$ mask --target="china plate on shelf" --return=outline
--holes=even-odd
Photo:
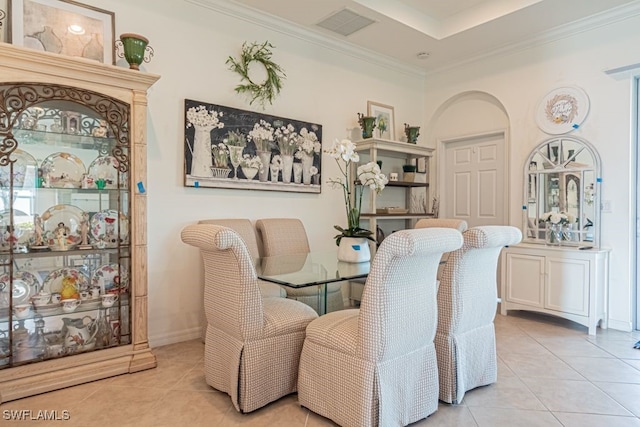
[[[118,264],[114,263],[103,265],[97,268],[91,279],[91,287],[100,286],[101,295],[115,291],[119,286],[117,282],[119,282],[121,287],[121,292],[128,290],[129,283],[127,270],[124,265],[120,265],[120,274],[118,274]]]
[[[12,291],[13,303],[14,305],[30,303],[30,298],[38,292],[41,284],[38,275],[28,271],[14,271],[13,278],[13,286]],[[7,272],[0,277],[0,284],[5,285],[0,288],[4,289],[8,287],[10,282],[10,277]]]
[[[69,230],[66,241],[67,246],[66,249],[70,249],[81,243],[81,223],[84,211],[76,206],[60,204],[50,207],[40,216],[43,221],[44,237],[48,245],[55,250],[63,250],[59,248],[56,239],[56,229],[62,222]]]
[[[27,152],[18,148],[16,148],[9,158],[15,159],[13,177],[13,183],[14,189],[19,188],[35,188],[36,184],[38,164],[35,158]],[[8,188],[10,183],[11,174],[10,173],[10,165],[0,167],[0,187]]]
[[[82,183],[82,178],[86,171],[85,166],[81,159],[74,155],[69,153],[59,152],[49,156],[42,162],[41,166],[44,181],[50,188],[80,188]]]
[[[89,281],[87,277],[77,269],[73,268],[65,267],[50,272],[44,280],[42,288],[44,292],[53,293],[61,293],[63,288],[63,283],[64,279],[68,279],[72,281],[77,293],[79,289],[87,289]],[[66,295],[62,295],[63,299]]]
[[[101,178],[106,180],[105,188],[111,189],[117,188],[117,183],[119,171],[118,169],[119,163],[115,157],[111,156],[102,156],[95,159],[90,165],[88,169],[88,175],[92,180],[94,188],[96,180]]]
[[[24,245],[28,243],[33,229],[33,217],[22,211],[15,209],[13,211],[13,221],[15,229],[14,235],[17,239],[17,243]],[[10,225],[10,210],[5,210],[0,213],[0,230],[4,231],[7,230]]]
[[[104,242],[106,247],[116,247],[120,244],[128,242],[128,219],[123,213],[109,209],[94,214],[91,219],[90,226],[90,232],[93,239],[97,242]],[[119,240],[117,237],[119,227]]]

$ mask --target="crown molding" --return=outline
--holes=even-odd
[[[356,45],[346,40],[338,40],[310,30],[303,26],[248,7],[229,0],[183,0],[189,3],[224,14],[303,41],[376,65],[414,77],[425,77],[427,71],[421,68],[399,62],[397,58],[392,58]]]
[[[611,9],[554,29],[546,31],[540,35],[529,38],[523,41],[506,44],[499,48],[486,51],[476,55],[468,57],[464,60],[426,71],[425,76],[442,73],[485,59],[516,53],[563,39],[598,28],[606,26],[632,18],[640,15],[640,2],[635,2],[630,4]]]

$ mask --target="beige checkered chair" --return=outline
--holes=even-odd
[[[235,409],[246,414],[286,395],[296,391],[298,363],[306,327],[317,315],[311,308],[299,302],[284,298],[265,298],[261,296],[255,269],[250,255],[244,242],[236,232],[228,228],[210,224],[194,224],[184,228],[181,234],[182,240],[188,244],[199,248],[204,262],[205,282],[204,302],[207,325],[205,348],[205,377],[207,384],[230,395]]]
[[[437,319],[436,300],[436,270],[442,253],[460,248],[463,236],[457,231],[449,229],[398,230],[383,241],[374,257],[364,289],[360,309],[341,310],[322,316],[309,324],[301,356],[298,385],[298,398],[301,405],[343,426],[387,426],[406,425],[424,418],[438,409],[438,381],[434,340]]]
[[[263,243],[264,256],[292,255],[305,254],[310,251],[307,235],[304,225],[299,219],[291,218],[271,218],[256,220],[256,226],[259,236]],[[318,313],[322,314],[324,307],[324,296],[317,286],[301,288],[286,288],[287,297],[300,301],[314,308]],[[345,308],[340,283],[331,283],[327,285],[327,313]]]
[[[236,218],[238,219],[214,219],[200,220],[198,224],[212,224],[230,228],[236,232],[244,241],[252,259],[256,259],[262,256],[262,246],[259,241],[259,237],[254,227],[249,219]],[[285,289],[274,283],[264,281],[259,279],[259,285],[261,293],[264,297],[280,297],[285,298],[287,295]]]
[[[467,222],[463,220],[440,218],[427,218],[419,220],[415,225],[414,228],[418,229],[423,228],[451,228],[456,229],[461,233],[467,230],[468,226]],[[439,281],[442,277],[443,271],[450,254],[451,253],[444,253],[438,268],[437,277]]]
[[[438,291],[438,325],[435,342],[437,351],[440,388],[440,400],[449,403],[461,403],[466,391],[496,382],[497,376],[496,347],[494,321],[497,305],[497,270],[499,254],[504,246],[516,244],[521,241],[522,235],[519,229],[511,226],[482,226],[470,228],[463,233],[464,243],[461,248],[451,253],[445,267]]]

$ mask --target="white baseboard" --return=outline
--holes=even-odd
[[[201,339],[202,327],[196,327],[180,331],[175,331],[170,333],[152,336],[149,336],[149,344],[151,348],[163,346],[180,342],[196,339]]]
[[[609,319],[608,322],[608,328],[621,331],[628,332],[629,332],[633,330],[631,322],[629,322],[618,320]]]

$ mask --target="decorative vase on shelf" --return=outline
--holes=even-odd
[[[259,182],[267,182],[269,174],[269,166],[268,166],[271,162],[271,151],[258,151],[257,154],[261,161],[264,166],[259,172]]]
[[[301,152],[302,176],[302,181],[304,185],[311,185],[311,168],[313,165],[313,155],[308,154],[304,152]]]
[[[283,183],[290,183],[292,178],[293,164],[293,155],[282,155],[283,166],[282,173],[282,179]]]
[[[293,169],[294,183],[299,184],[302,182],[302,172],[303,168],[301,163],[293,163]]]
[[[149,41],[146,37],[136,34],[130,33],[120,34],[120,39],[116,42],[116,46],[122,46],[123,52],[118,52],[118,57],[124,57],[129,64],[130,68],[135,70],[139,70],[139,66],[144,62],[149,62],[155,51],[148,45]]]
[[[253,179],[256,175],[258,173],[258,169],[257,168],[249,167],[242,167],[242,170],[247,180],[253,180]]]
[[[242,157],[242,153],[244,149],[244,146],[236,146],[228,145],[230,161],[233,167],[234,173],[234,179],[238,179],[238,168],[240,164]]]
[[[337,257],[339,261],[354,263],[368,262],[371,258],[368,239],[359,237],[342,237],[339,244]]]
[[[557,224],[546,222],[545,235],[546,244],[550,246],[560,246],[563,238],[562,226],[563,225],[559,223]]]
[[[358,121],[362,130],[362,139],[373,138],[373,132],[376,126],[376,120],[375,116],[365,116],[361,113],[358,113]]]
[[[419,126],[411,126],[406,123],[405,124],[405,134],[407,138],[407,142],[414,144],[416,144],[418,138],[420,134],[419,132],[420,128]]]
[[[212,177],[213,175],[212,169],[213,163],[211,151],[211,132],[214,126],[205,126],[193,125],[195,130],[194,139],[194,147],[192,155],[191,176],[198,177]]]
[[[222,167],[212,167],[212,171],[214,179],[215,178],[228,178],[229,174],[231,170],[230,168]]]

